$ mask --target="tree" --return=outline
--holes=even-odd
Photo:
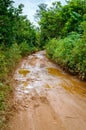
[[[36,31],[34,27],[30,21],[30,20],[27,19],[27,17],[22,15],[22,11],[24,6],[25,5],[21,4],[17,7],[19,8],[15,8],[13,5],[14,2],[10,0],[0,0],[0,26],[1,24],[0,29],[0,44],[6,47],[8,47],[15,43],[15,42],[19,44],[23,43],[21,42],[26,42],[32,46],[35,44],[36,44]]]
[[[42,44],[42,46],[46,44],[47,41],[51,38],[59,38],[59,37],[63,38],[73,31],[80,33],[82,32],[82,30],[80,26],[81,21],[83,21],[83,16],[86,12],[86,4],[85,0],[74,0],[76,1],[72,0],[68,0],[66,5],[62,6],[60,2],[56,2],[52,3],[52,6],[48,8],[46,7],[48,6],[43,6],[42,8],[42,4],[40,7],[39,5],[39,11],[38,9],[37,13],[36,17],[37,15],[39,20],[38,22],[40,26],[40,33],[41,31],[40,38],[42,40],[40,40]]]

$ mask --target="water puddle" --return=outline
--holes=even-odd
[[[46,83],[45,88],[51,89],[53,87],[51,86],[48,84],[47,85]]]
[[[61,85],[64,89],[73,94],[75,93],[81,95],[82,96],[86,96],[86,90],[85,86],[82,86],[78,83],[74,84],[72,81],[72,79],[69,85],[66,81],[62,83],[61,84]]]
[[[19,74],[23,75],[25,78],[27,74],[31,72],[30,71],[26,69],[21,69],[17,72],[19,72]]]
[[[24,81],[23,84],[24,87],[27,87],[29,83],[26,81]]]
[[[64,76],[64,75],[59,69],[55,68],[47,68],[49,74],[51,74],[57,76]]]
[[[86,96],[86,83],[73,78],[73,77],[67,74],[62,72],[60,69],[54,68],[47,68],[49,75],[50,73],[53,77],[53,74],[55,77],[56,75],[58,79],[59,78],[59,79],[60,81],[60,87],[61,85],[64,89],[73,94],[76,93],[82,96]],[[48,85],[45,86],[48,87]],[[59,77],[61,77],[60,79]]]

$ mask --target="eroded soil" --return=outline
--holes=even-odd
[[[15,86],[13,106],[15,110],[14,114],[11,119],[9,123],[8,128],[10,130],[86,130],[86,83],[82,82],[71,76],[62,71],[60,68],[46,58],[46,56],[45,51],[41,51],[29,56],[25,59],[22,62],[20,66],[16,71],[14,75],[15,84],[13,85]]]

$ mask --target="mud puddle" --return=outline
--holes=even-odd
[[[46,54],[45,51],[41,51],[27,57],[27,59],[24,59],[20,66],[16,71],[14,75],[15,84],[14,99],[14,105],[16,110],[14,113],[14,115],[8,125],[8,129],[11,130],[85,130],[86,128],[86,83],[80,81],[69,75],[65,73],[58,67],[53,63],[46,58]]]

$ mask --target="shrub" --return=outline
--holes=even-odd
[[[7,77],[8,70],[7,69],[7,65],[5,53],[4,51],[0,50],[0,80],[1,82],[5,80]]]
[[[30,46],[28,43],[24,42],[20,44],[21,55],[24,56],[33,52],[37,50],[38,49],[34,46]]]

